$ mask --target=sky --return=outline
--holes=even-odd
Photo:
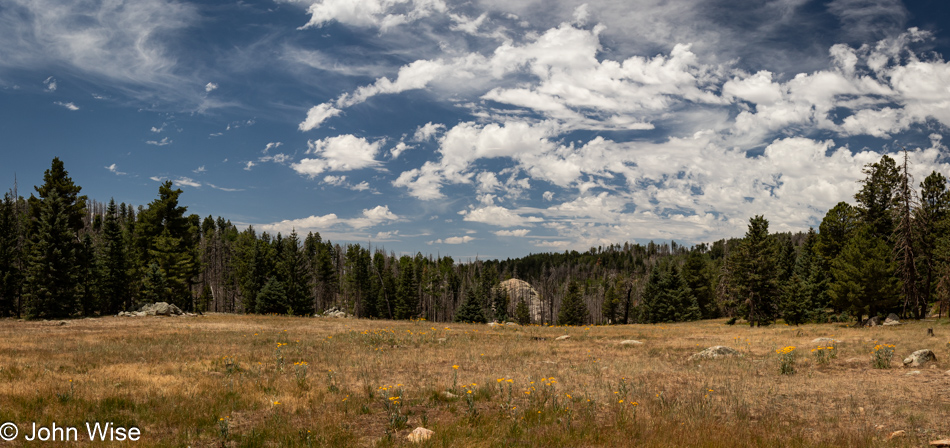
[[[750,216],[764,215],[773,231],[807,231],[838,201],[853,201],[865,165],[907,149],[911,172],[918,183],[934,170],[950,176],[947,132],[950,118],[950,4],[943,0],[769,0],[588,0],[250,0],[234,1],[138,0],[6,0],[0,6],[0,187],[28,195],[57,156],[90,199],[145,205],[156,198],[161,182],[172,180],[190,214],[222,216],[239,226],[277,234],[317,232],[334,242],[367,244],[400,254],[451,255],[458,260],[504,258],[632,242],[669,241],[691,244],[744,235]]]

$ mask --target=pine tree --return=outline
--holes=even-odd
[[[70,207],[56,189],[49,189],[46,197],[36,203],[39,216],[34,225],[33,237],[30,243],[25,282],[25,312],[29,318],[57,318],[70,316],[78,310],[79,265],[77,261],[78,242],[75,231],[70,227]]]
[[[515,310],[515,317],[517,322],[521,325],[527,325],[531,323],[530,311],[526,302],[523,298],[519,300]]]
[[[131,304],[129,300],[129,284],[128,269],[129,265],[127,256],[126,243],[119,220],[118,211],[114,200],[110,200],[103,226],[104,248],[102,272],[102,288],[103,300],[101,304],[103,313],[114,314],[125,308],[129,308]]]
[[[718,313],[713,298],[713,292],[712,283],[707,271],[707,263],[706,258],[699,249],[693,249],[689,254],[683,266],[681,273],[683,280],[695,298],[701,314],[701,318],[708,319],[716,317]]]
[[[750,224],[740,249],[741,253],[736,268],[736,285],[739,298],[745,300],[748,306],[746,318],[751,326],[757,326],[768,325],[775,320],[777,312],[778,281],[777,276],[778,272],[773,239],[768,232],[768,222],[763,216],[756,216],[750,219]]]
[[[399,271],[398,280],[396,288],[396,297],[394,309],[395,319],[409,319],[417,314],[418,300],[417,284],[415,278],[413,261],[411,257],[407,256],[402,256],[399,261]]]
[[[933,303],[934,293],[939,283],[939,262],[935,256],[940,239],[947,236],[948,229],[943,226],[950,210],[950,192],[947,188],[947,179],[941,174],[934,171],[921,183],[920,206],[917,210],[915,221],[919,225],[920,253],[921,274],[923,278],[921,291],[923,303],[928,304]]]
[[[255,312],[259,314],[288,314],[293,312],[287,306],[287,295],[284,286],[276,277],[272,276],[268,280],[257,296],[257,300],[255,306]]]
[[[495,321],[500,322],[506,322],[509,318],[508,313],[508,309],[510,301],[508,292],[496,287],[495,288],[491,288],[492,306]]]
[[[307,316],[314,314],[313,300],[308,292],[306,262],[304,253],[300,246],[300,242],[297,234],[294,229],[289,237],[282,241],[283,255],[278,263],[277,269],[286,293],[286,301],[284,307],[290,314]]]
[[[899,307],[898,280],[895,276],[896,268],[891,249],[884,239],[876,235],[870,226],[864,226],[855,233],[832,264],[832,273],[834,280],[828,291],[838,307],[848,311],[859,320],[866,314],[871,317]]]
[[[568,284],[566,295],[562,301],[557,321],[558,325],[584,325],[588,322],[590,318],[588,310],[579,289],[578,283],[572,279]]]
[[[474,289],[470,287],[466,291],[465,300],[456,312],[454,318],[455,323],[456,322],[485,323],[487,320],[482,312],[482,308],[477,299]]]
[[[19,268],[23,255],[20,245],[20,228],[17,216],[18,198],[15,198],[13,192],[7,192],[0,204],[0,317],[15,316],[19,314],[19,303],[22,278],[22,272]]]
[[[855,194],[855,198],[859,204],[858,210],[863,222],[871,226],[872,235],[886,239],[890,237],[894,229],[893,215],[892,210],[895,204],[894,200],[900,185],[900,173],[894,160],[884,154],[878,162],[866,166],[862,172],[867,176],[861,181],[862,185],[861,190]]]

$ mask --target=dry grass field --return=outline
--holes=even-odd
[[[948,322],[915,322],[895,327],[849,328],[836,324],[754,328],[725,325],[723,320],[684,324],[599,327],[491,327],[480,325],[270,316],[209,315],[198,317],[96,318],[60,322],[0,320],[0,421],[19,424],[19,438],[2,446],[24,445],[32,424],[80,427],[78,446],[95,446],[86,435],[85,422],[105,422],[141,429],[141,439],[122,446],[254,447],[259,446],[408,446],[407,434],[420,425],[435,431],[433,437],[418,446],[473,447],[544,446],[698,446],[721,447],[770,446],[926,446],[930,440],[950,437],[950,367]],[[740,349],[740,357],[692,361],[688,356],[716,344]],[[923,347],[937,352],[937,361],[916,369],[902,367],[902,358]],[[871,355],[878,344],[895,345],[890,369],[874,368]],[[834,349],[812,351],[819,336],[837,339]],[[784,357],[794,362],[792,374],[781,374]],[[42,446],[76,446],[76,442],[46,442]],[[627,338],[642,341],[642,345],[620,345]],[[937,337],[927,337],[926,328],[933,327]],[[787,356],[777,352],[794,345]]]

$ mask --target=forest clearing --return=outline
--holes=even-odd
[[[950,327],[946,319],[864,328],[835,324],[775,325],[764,327],[725,324],[725,319],[673,324],[557,327],[472,324],[220,314],[191,317],[93,318],[58,321],[0,320],[0,421],[18,424],[20,444],[33,425],[81,427],[91,421],[141,429],[141,438],[133,446],[417,446],[406,438],[418,426],[435,432],[418,446],[921,446],[950,436],[946,420],[950,406],[946,392],[950,386]],[[740,354],[716,359],[691,359],[692,355],[712,346],[734,347]],[[905,367],[901,360],[919,349],[932,349],[937,359],[918,367]],[[93,446],[84,433],[79,430],[79,445]],[[47,442],[54,447],[76,442]]]

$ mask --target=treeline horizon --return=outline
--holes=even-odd
[[[751,325],[768,325],[781,319],[787,323],[850,321],[891,313],[922,319],[936,305],[943,314],[950,303],[950,197],[945,176],[934,171],[915,188],[905,156],[902,166],[886,155],[866,168],[854,205],[842,201],[827,212],[818,229],[789,233],[769,233],[765,216],[751,217],[745,236],[685,247],[674,242],[599,246],[583,252],[539,253],[513,259],[458,262],[449,256],[397,255],[380,247],[333,243],[314,231],[306,235],[257,232],[251,225],[241,231],[226,218],[190,214],[178,202],[181,192],[168,180],[159,187],[157,198],[145,206],[89,201],[57,157],[27,199],[19,195],[16,184],[0,201],[0,317],[53,318],[111,315],[162,300],[188,311],[304,315],[314,315],[335,307],[362,318],[481,322],[510,320],[524,323],[573,325],[677,322],[723,317],[742,318]],[[534,317],[524,296],[512,297],[497,285],[513,277],[527,282],[539,293]]]

